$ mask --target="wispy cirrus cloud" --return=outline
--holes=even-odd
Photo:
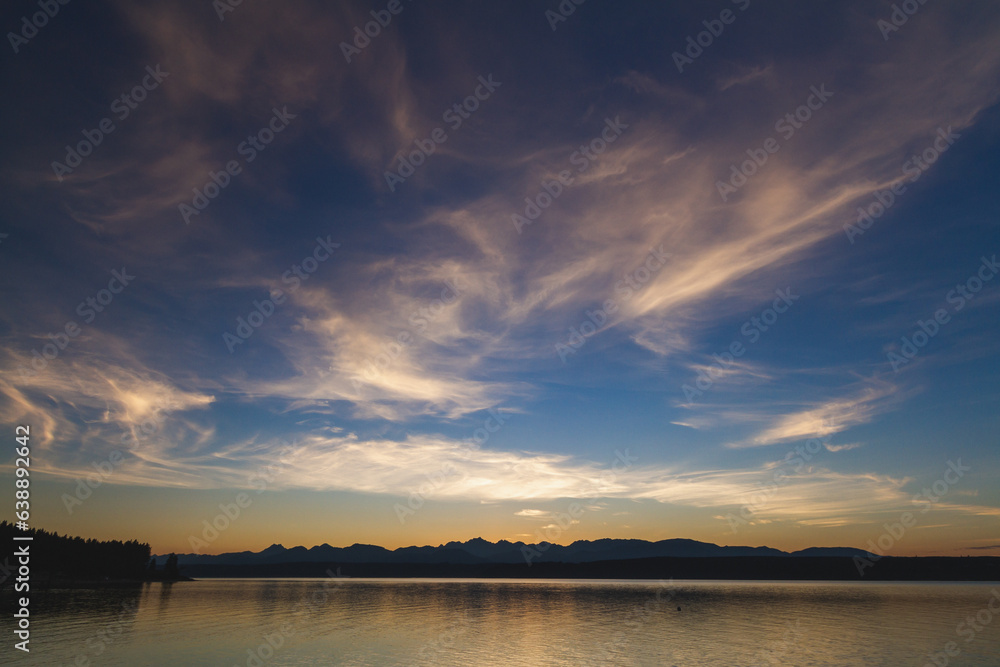
[[[588,30],[560,32],[565,41],[525,40],[519,12],[505,7],[428,6],[402,16],[349,65],[338,46],[371,11],[352,2],[245,4],[221,23],[209,6],[171,0],[154,5],[114,2],[116,17],[92,33],[128,52],[85,82],[52,83],[32,108],[65,108],[67,129],[28,119],[10,141],[22,164],[8,193],[27,222],[4,240],[4,253],[31,236],[33,252],[5,254],[3,267],[19,278],[0,323],[7,372],[99,286],[77,288],[78,276],[124,263],[141,265],[140,283],[43,375],[24,381],[6,372],[0,383],[0,409],[7,420],[31,419],[49,453],[47,473],[71,479],[136,423],[171,409],[171,420],[116,472],[114,483],[203,489],[242,484],[249,470],[275,456],[274,430],[302,440],[281,482],[287,488],[394,495],[447,462],[460,471],[440,492],[448,502],[514,503],[532,513],[538,502],[587,493],[606,466],[591,459],[605,436],[665,443],[644,463],[596,493],[694,507],[740,506],[743,494],[769,472],[766,446],[841,434],[823,467],[792,480],[772,511],[804,525],[833,527],[902,502],[914,470],[868,472],[846,451],[869,441],[850,432],[902,407],[916,392],[916,375],[994,349],[986,326],[977,344],[960,346],[887,381],[879,375],[880,345],[913,321],[905,305],[936,298],[943,251],[908,288],[887,253],[874,262],[875,232],[851,247],[842,230],[875,190],[903,181],[900,168],[943,127],[971,134],[998,100],[1000,18],[987,11],[940,7],[939,21],[913,21],[888,43],[874,30],[873,9],[852,4],[802,16],[836,16],[824,38],[799,49],[747,47],[735,59],[722,47],[683,78],[655,57],[660,42],[634,42],[595,55]],[[161,64],[170,77],[76,172],[57,182],[44,161],[106,112],[106,103],[149,62]],[[176,211],[271,113],[286,105],[300,117],[190,226]],[[343,244],[341,254],[311,277],[231,356],[219,339],[260,300],[287,286],[281,276],[320,232]],[[471,94],[478,76],[492,73],[504,84],[396,192],[387,190],[383,172],[445,120],[441,113]],[[786,286],[803,298],[765,341],[725,369],[711,368],[711,357]],[[778,131],[775,123],[800,107],[816,85],[833,94],[732,196],[721,198],[718,183]],[[445,435],[497,403],[530,415],[531,424],[475,453]],[[617,307],[566,368],[554,349],[587,316],[610,302]],[[718,381],[704,402],[679,402],[683,381],[704,370]],[[627,282],[654,247],[672,258],[639,286]],[[462,281],[461,295],[430,317],[424,312],[449,281]],[[526,214],[526,197],[542,210],[518,233],[510,216]],[[835,293],[848,264],[868,276]],[[564,419],[581,419],[580,435],[546,429]],[[671,7],[651,6],[640,22],[655,27]],[[624,130],[612,144],[601,138],[609,118]],[[801,18],[775,17],[774,30],[799,29]],[[811,329],[832,302],[840,319]],[[573,179],[556,197],[550,184],[566,171]],[[907,203],[933,185],[929,178],[913,185]],[[962,316],[992,303],[984,293]],[[610,44],[623,36],[600,24]],[[625,391],[642,407],[623,407]],[[955,150],[941,160],[971,159]]]
[[[4,374],[7,379],[0,379],[0,418],[9,423],[32,424],[37,446],[46,453],[36,459],[36,468],[42,473],[64,477],[82,474],[94,460],[105,460],[112,451],[130,449],[138,458],[161,464],[174,460],[170,467],[182,468],[175,462],[187,452],[208,448],[214,440],[214,428],[189,419],[191,412],[206,412],[214,401],[212,394],[183,388],[164,375],[143,366],[139,359],[127,352],[128,346],[112,337],[90,334],[102,340],[106,351],[104,355],[80,353],[68,360],[58,360],[44,370],[25,375],[15,370],[16,358],[7,355]],[[167,486],[176,484],[165,477],[145,478]]]
[[[729,448],[765,446],[813,438],[820,438],[842,432],[855,425],[869,422],[877,415],[889,409],[899,401],[898,388],[889,382],[873,380],[859,391],[850,396],[824,401],[806,408],[771,418],[769,426],[743,441],[729,443]]]

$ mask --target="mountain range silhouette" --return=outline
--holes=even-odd
[[[813,547],[791,553],[768,547],[726,546],[680,538],[652,542],[638,539],[614,539],[580,540],[566,546],[547,543],[529,544],[504,540],[494,543],[478,537],[464,542],[453,541],[436,546],[411,546],[391,550],[375,545],[356,544],[346,547],[334,547],[328,544],[311,547],[297,546],[289,548],[276,543],[259,552],[245,551],[215,555],[195,554],[179,554],[179,565],[256,565],[282,563],[399,563],[411,564],[446,563],[451,564],[526,563],[526,554],[531,555],[531,562],[584,563],[611,560],[625,560],[646,558],[757,557],[869,557],[865,550],[847,547]]]

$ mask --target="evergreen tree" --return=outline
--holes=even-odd
[[[164,580],[174,580],[179,579],[178,561],[177,556],[172,552],[167,559],[164,568]]]

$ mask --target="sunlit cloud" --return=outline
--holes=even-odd
[[[82,474],[93,461],[105,460],[115,450],[133,452],[135,464],[144,461],[153,466],[166,466],[181,471],[185,468],[180,463],[189,451],[208,448],[214,440],[214,428],[189,419],[188,413],[206,411],[214,401],[213,395],[181,388],[163,374],[144,368],[133,356],[116,360],[84,355],[67,361],[58,360],[44,370],[23,375],[14,371],[15,359],[9,358],[5,374],[10,380],[0,380],[0,410],[5,421],[34,424],[36,443],[45,454],[35,459],[38,472],[65,477]],[[173,486],[177,481],[156,475],[142,478],[157,485]],[[125,347],[113,339],[103,338],[108,348],[123,351]]]
[[[830,400],[773,419],[771,425],[745,441],[730,443],[729,447],[747,447],[764,446],[812,438],[821,438],[845,431],[852,426],[869,422],[877,415],[892,407],[898,388],[887,382],[873,382],[855,395],[845,398]]]
[[[24,222],[0,249],[17,283],[0,323],[0,417],[5,423],[30,422],[37,435],[39,473],[69,481],[129,441],[131,454],[108,484],[199,489],[242,488],[256,468],[274,463],[283,443],[295,443],[273,488],[399,497],[434,480],[434,497],[473,506],[511,503],[510,512],[527,523],[552,520],[542,502],[561,498],[649,500],[668,507],[738,508],[776,466],[767,448],[820,438],[830,458],[785,483],[760,520],[832,529],[905,504],[918,462],[891,474],[851,450],[900,446],[884,428],[893,412],[912,410],[929,371],[996,354],[989,326],[973,334],[954,323],[903,372],[890,374],[883,355],[951,289],[950,246],[913,282],[882,245],[889,233],[902,249],[942,220],[931,195],[948,176],[937,166],[871,234],[852,245],[843,229],[877,190],[905,183],[900,167],[947,126],[962,135],[976,134],[1000,97],[996,19],[977,21],[957,31],[953,9],[940,8],[944,21],[909,21],[904,39],[882,40],[863,7],[840,9],[838,29],[803,53],[753,49],[736,59],[720,47],[689,76],[644,57],[609,58],[596,75],[584,41],[534,43],[503,58],[459,10],[406,14],[350,64],[338,46],[371,10],[347,3],[242,4],[223,24],[208,7],[170,0],[152,5],[117,1],[110,26],[130,49],[129,59],[162,66],[170,76],[80,168],[59,181],[38,155],[58,152],[79,127],[91,127],[130,72],[115,68],[79,86],[88,99],[67,102],[69,86],[53,85],[41,108],[68,109],[69,131],[32,121],[7,194]],[[17,368],[102,285],[91,277],[125,263],[141,278],[43,372],[22,377]],[[177,209],[230,160],[241,141],[285,105],[296,121],[188,225]],[[504,84],[394,191],[383,176],[477,86],[478,77],[492,74]],[[833,95],[732,193],[719,189],[817,85]],[[780,289],[801,297],[762,342],[722,368],[715,360]],[[478,450],[454,435],[497,404],[527,419]],[[318,232],[341,244],[337,254],[293,291],[282,273],[308,251]],[[235,350],[219,342],[257,302],[283,289],[287,300]],[[624,472],[594,458],[609,431],[623,449],[638,441],[663,445]],[[986,490],[976,505],[942,502],[942,511],[992,518]],[[587,321],[594,329],[567,360],[556,351]],[[1000,297],[985,291],[961,315],[985,317]],[[947,202],[966,226],[985,224],[964,200]],[[702,374],[715,384],[696,401],[681,386]],[[811,328],[828,310],[841,318],[830,332]],[[652,251],[670,254],[654,271],[645,264]],[[567,85],[557,85],[537,63],[556,69]],[[483,23],[510,19],[495,7]],[[434,24],[433,48],[419,30]],[[70,254],[50,243],[65,237]],[[989,411],[985,391],[975,409]]]

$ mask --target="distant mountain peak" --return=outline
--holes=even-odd
[[[475,537],[464,542],[453,541],[435,546],[413,546],[390,549],[375,545],[355,543],[348,547],[333,547],[326,543],[310,548],[302,546],[287,548],[280,544],[274,544],[259,552],[228,553],[217,555],[178,554],[180,564],[201,564],[310,563],[443,563],[472,562],[495,563],[525,563],[525,547],[538,553],[531,559],[535,562],[556,562],[573,563],[665,557],[689,558],[694,557],[799,556],[836,557],[867,556],[866,551],[847,547],[811,547],[791,553],[764,546],[725,546],[684,538],[671,538],[654,542],[635,538],[602,538],[594,540],[577,540],[566,546],[548,542],[532,544],[503,540],[493,543],[481,537]]]

